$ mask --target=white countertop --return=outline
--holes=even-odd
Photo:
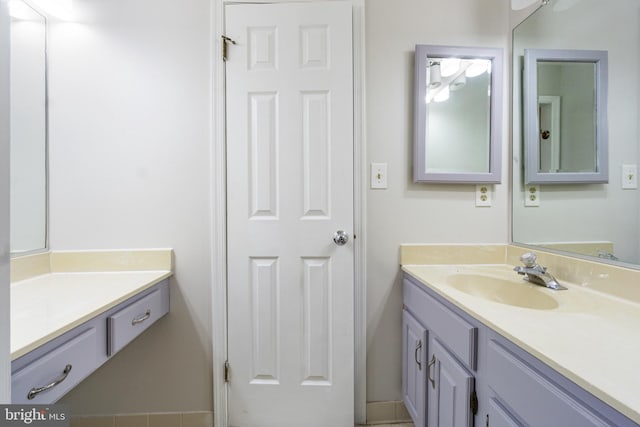
[[[447,281],[452,274],[481,274],[504,280],[520,280],[511,265],[405,265],[402,269],[467,313],[510,340],[574,382],[636,422],[640,423],[640,368],[640,304],[586,289],[561,280],[569,289],[565,291],[556,291],[540,288],[540,292],[547,293],[558,302],[558,306],[552,309],[542,310],[518,307],[496,302],[458,290]]]
[[[11,358],[14,360],[43,344],[57,337],[139,293],[172,275],[170,270],[146,271],[94,272],[60,272],[46,274],[11,283]]]

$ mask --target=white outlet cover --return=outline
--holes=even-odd
[[[475,199],[475,203],[476,207],[487,207],[492,206],[493,192],[493,186],[488,184],[483,184],[479,185],[476,185]]]
[[[524,194],[525,199],[524,203],[526,207],[536,207],[540,206],[540,189],[538,185],[526,185],[525,188],[525,196]]]

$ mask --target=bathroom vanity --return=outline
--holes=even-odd
[[[637,426],[640,419],[640,402],[637,391],[640,378],[636,368],[636,335],[629,320],[640,318],[639,305],[571,286],[567,291],[555,291],[526,283],[507,265],[404,266],[403,284],[404,299],[403,318],[403,401],[417,426],[563,426]],[[606,352],[608,341],[613,348],[624,350],[613,355]]]
[[[55,402],[158,320],[169,312],[169,286],[168,279],[171,275],[171,250],[164,251],[93,253],[47,253],[36,257],[46,257],[47,261],[34,263],[49,264],[46,272],[11,283],[11,309],[12,403],[47,404]]]

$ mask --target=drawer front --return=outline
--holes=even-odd
[[[169,312],[169,301],[168,286],[165,284],[144,297],[136,301],[108,317],[107,321],[108,329],[108,355],[111,356],[120,350],[139,335],[160,318]]]
[[[38,359],[12,374],[12,403],[47,404],[55,402],[97,368],[97,344],[98,334],[95,328],[90,328]],[[101,336],[104,340],[104,330]]]
[[[404,304],[412,313],[428,330],[441,337],[446,346],[454,354],[469,368],[475,370],[476,366],[477,328],[452,311],[409,280],[404,279]]]
[[[501,401],[529,425],[536,426],[591,427],[601,427],[610,425],[588,410],[514,354],[498,342],[493,339],[489,341],[487,359],[488,363],[487,376],[489,384]]]

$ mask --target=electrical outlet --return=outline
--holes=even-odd
[[[530,207],[536,207],[540,206],[540,189],[538,185],[525,185],[525,206]]]
[[[622,189],[638,189],[637,174],[637,165],[633,164],[628,165],[622,165]]]
[[[476,207],[487,207],[492,205],[493,185],[483,184],[481,185],[476,185],[476,193],[475,203]]]
[[[387,163],[371,163],[371,189],[387,189]]]

